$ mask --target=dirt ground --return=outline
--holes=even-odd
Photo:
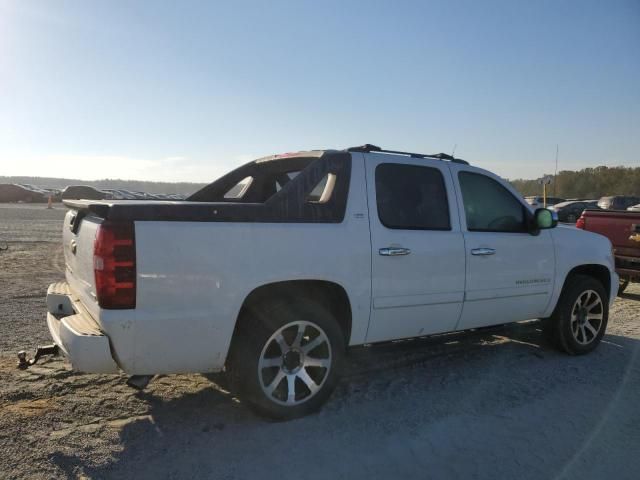
[[[274,423],[257,417],[216,383],[216,378],[199,375],[166,376],[153,381],[145,392],[139,393],[127,388],[124,376],[74,374],[59,357],[22,371],[16,369],[16,351],[49,342],[45,324],[44,297],[48,284],[64,277],[60,241],[63,210],[32,206],[0,205],[0,248],[10,247],[0,253],[0,478],[264,478],[344,479],[361,478],[512,478],[640,479],[640,285],[632,285],[624,297],[617,299],[611,313],[608,333],[599,349],[585,357],[568,357],[545,345],[537,322],[526,322],[491,331],[440,337],[358,349],[351,352],[345,376],[326,407],[318,414],[290,422]]]

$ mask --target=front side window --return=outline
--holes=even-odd
[[[459,179],[463,200],[467,226],[468,231],[507,232],[527,232],[525,208],[506,188],[493,179],[484,175],[470,172],[459,172]]]
[[[378,165],[375,171],[376,197],[378,215],[381,222],[385,227],[393,229],[428,230],[451,230],[448,202],[443,176],[437,168],[387,163]]]

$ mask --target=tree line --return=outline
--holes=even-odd
[[[603,196],[618,195],[631,195],[640,196],[640,167],[615,167],[600,166],[593,168],[587,168],[577,171],[565,170],[558,173],[553,184],[547,187],[547,195],[565,198],[598,199]],[[542,185],[536,180],[517,179],[509,181],[523,196],[542,195]]]

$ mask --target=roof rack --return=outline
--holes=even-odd
[[[454,157],[445,153],[431,154],[424,154],[399,151],[383,149],[375,145],[369,144],[365,144],[365,145],[347,148],[346,150],[350,152],[354,152],[371,153],[369,152],[396,154],[408,156],[412,158],[430,158],[449,161],[462,164],[469,165],[469,162]]]

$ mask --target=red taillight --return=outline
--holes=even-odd
[[[585,229],[586,226],[585,219],[584,215],[581,215],[576,222],[576,227],[580,229]]]
[[[132,222],[115,222],[105,221],[100,226],[97,232],[94,247],[94,269],[97,299],[100,307],[107,309],[133,309],[136,305],[136,264],[134,226]]]

